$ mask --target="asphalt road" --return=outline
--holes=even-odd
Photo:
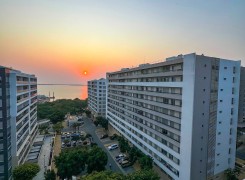
[[[33,180],[43,180],[44,178],[44,174],[45,170],[48,166],[49,162],[49,158],[51,149],[51,140],[52,136],[47,136],[46,138],[45,136],[44,142],[42,146],[41,152],[39,156],[38,163],[39,167],[40,165],[40,170],[36,177],[33,178]]]
[[[79,129],[81,129],[87,133],[91,134],[93,138],[93,141],[98,144],[98,146],[104,150],[107,154],[108,158],[108,162],[106,166],[107,169],[110,170],[111,170],[115,172],[123,173],[117,164],[113,159],[108,151],[105,147],[104,145],[97,136],[96,133],[96,127],[91,120],[87,118],[83,118],[84,120],[84,124],[82,128]],[[110,169],[109,164],[111,164],[111,169]]]

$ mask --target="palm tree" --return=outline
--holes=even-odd
[[[81,126],[80,125],[79,123],[73,123],[72,126],[74,129],[76,133],[77,131],[77,127]]]

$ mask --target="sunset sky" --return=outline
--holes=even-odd
[[[0,3],[0,65],[11,67],[29,73],[36,74],[39,83],[85,83],[90,79],[105,77],[105,72],[117,70],[124,67],[131,67],[143,63],[163,60],[167,57],[194,52],[205,55],[237,60],[241,60],[245,67],[245,0],[222,0],[209,1],[197,0],[112,0],[89,0],[85,1],[79,0],[48,0],[30,1],[14,0],[10,1],[4,0]]]

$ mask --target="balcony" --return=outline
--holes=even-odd
[[[28,95],[27,97],[19,99],[19,101],[17,98],[17,105],[20,104],[20,103],[25,101],[29,99]]]
[[[29,104],[28,102],[24,105],[20,105],[22,106],[17,108],[17,113],[18,113],[30,105]]]
[[[24,93],[24,92],[28,92],[29,91],[28,87],[27,89],[23,89],[17,90],[17,94]]]
[[[18,81],[17,79],[17,85],[24,84],[29,84],[29,81],[20,81],[22,80]]]
[[[37,98],[35,98],[31,100],[31,105],[32,105],[37,102]]]
[[[22,119],[22,118],[28,114],[28,110],[25,110],[25,111],[16,117],[16,122],[17,122]]]

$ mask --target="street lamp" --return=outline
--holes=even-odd
[[[46,172],[45,165],[45,153],[44,156],[44,172]]]

